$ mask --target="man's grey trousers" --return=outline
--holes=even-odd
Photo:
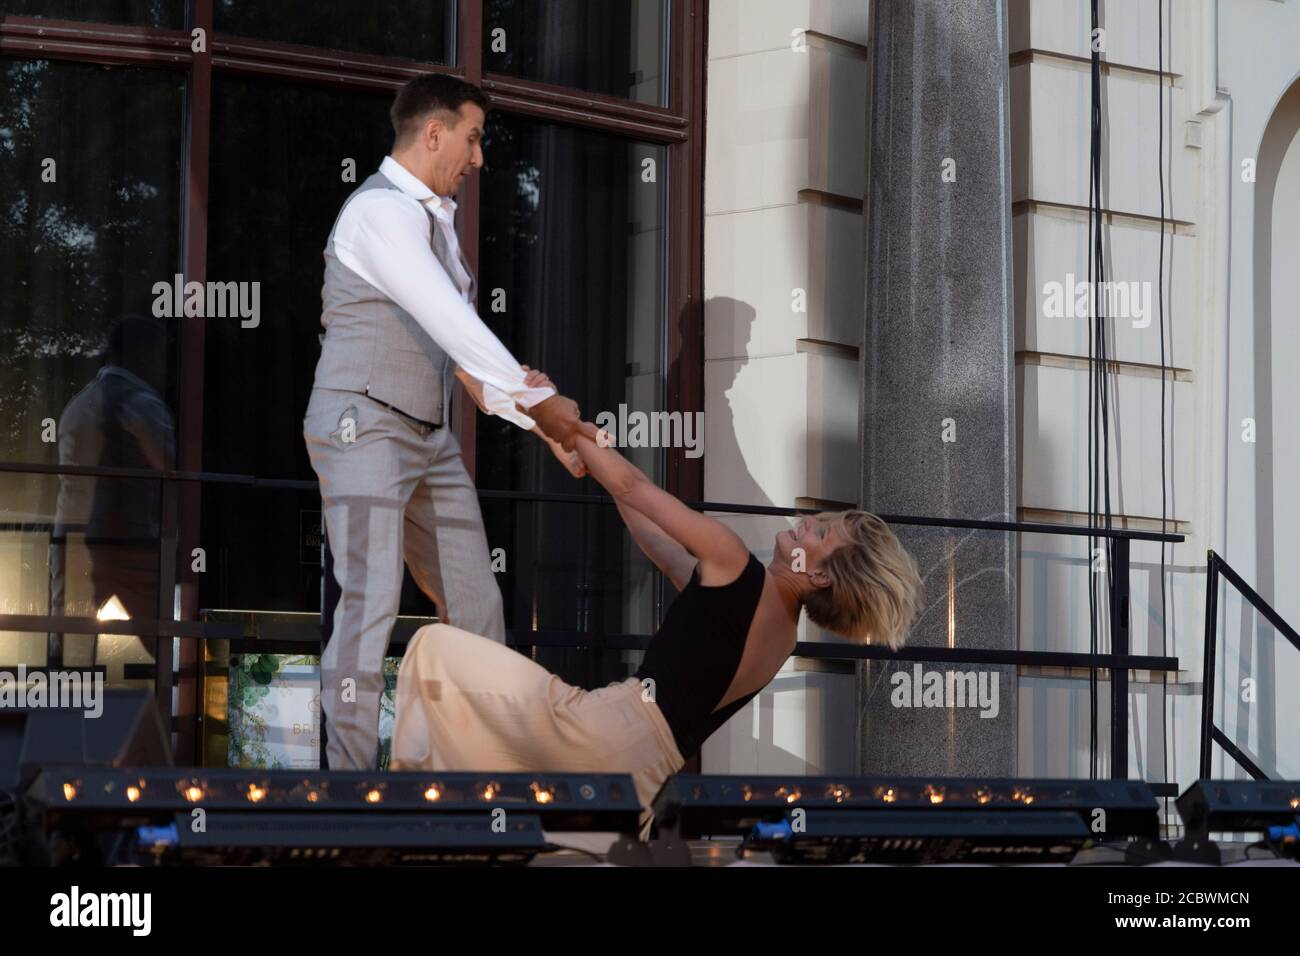
[[[464,467],[459,445],[447,424],[435,430],[413,422],[362,393],[314,387],[303,422],[306,448],[320,483],[323,516],[341,595],[334,613],[333,632],[321,661],[321,712],[328,731],[327,758],[330,769],[373,769],[377,768],[379,709],[384,685],[383,662],[399,606],[404,560],[418,586],[439,606],[442,621],[505,644],[502,597],[492,569],[477,493]]]

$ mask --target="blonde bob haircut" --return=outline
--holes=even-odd
[[[876,515],[860,510],[818,513],[814,519],[838,527],[848,542],[829,553],[821,567],[830,580],[829,586],[817,589],[806,597],[804,606],[812,622],[854,642],[884,645],[895,650],[902,646],[922,602],[923,584],[916,561],[902,546],[887,525]]]

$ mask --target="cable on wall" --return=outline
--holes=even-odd
[[[1160,226],[1158,280],[1158,314],[1160,341],[1160,443],[1161,465],[1161,533],[1167,532],[1168,503],[1167,498],[1168,483],[1166,467],[1167,449],[1166,416],[1166,380],[1167,376],[1165,318],[1166,289],[1165,278],[1166,183],[1172,212],[1172,125],[1168,142],[1169,155],[1166,159],[1165,114],[1166,79],[1164,74],[1166,31],[1164,11],[1165,0],[1157,0],[1158,16],[1157,44],[1158,48],[1158,157],[1157,161],[1160,196]],[[1168,656],[1166,557],[1166,542],[1160,541],[1161,656]],[[1168,715],[1168,674],[1162,670],[1162,723],[1164,778],[1169,783],[1169,759],[1171,747],[1171,730]],[[1172,21],[1169,25],[1169,58],[1172,67]],[[1171,237],[1170,248],[1170,281],[1172,285],[1172,260],[1173,246]],[[1171,92],[1168,120],[1172,124],[1172,96]],[[1170,352],[1172,348],[1172,332],[1171,328]]]
[[[1089,331],[1088,515],[1090,527],[1113,528],[1110,494],[1109,426],[1110,422],[1110,348],[1107,334],[1104,295],[1095,294],[1105,283],[1105,261],[1102,194],[1102,121],[1100,44],[1093,42],[1091,46],[1091,75],[1088,286],[1091,305]],[[1097,538],[1089,536],[1089,572],[1090,652],[1098,654],[1099,638],[1098,605],[1093,561],[1098,552]],[[1098,669],[1091,665],[1089,678],[1090,700],[1090,779],[1097,777],[1098,729]],[[1104,538],[1104,566],[1108,597],[1115,587],[1111,573],[1112,553],[1111,538]],[[1099,0],[1091,0],[1091,35],[1096,38],[1099,24]]]

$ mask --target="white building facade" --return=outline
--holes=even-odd
[[[1050,296],[1089,275],[1090,44],[1102,44],[1102,199],[1107,278],[1133,291],[1124,314],[1110,317],[1110,493],[1116,526],[1183,533],[1186,541],[1165,547],[1165,615],[1162,629],[1159,544],[1135,541],[1132,554],[1131,653],[1178,657],[1177,673],[1133,672],[1129,692],[1129,776],[1186,786],[1199,775],[1207,550],[1216,551],[1290,623],[1300,622],[1300,505],[1294,495],[1300,473],[1300,194],[1300,2],[1296,0],[1166,0],[1159,34],[1157,0],[1101,3],[1102,36],[1093,37],[1087,0],[1008,0],[1016,393],[1018,520],[1084,525],[1088,512],[1088,322],[1055,312]],[[854,506],[860,486],[857,441],[859,354],[863,324],[865,159],[870,68],[870,6],[853,0],[712,0],[709,11],[705,208],[706,500],[787,507]],[[793,659],[771,685],[708,742],[702,756],[704,772],[855,773],[859,699],[853,664]],[[1300,654],[1231,589],[1219,590],[1216,723],[1271,777],[1300,776]],[[1019,540],[1019,646],[1022,650],[1089,651],[1088,539],[1022,534]],[[1018,683],[1018,775],[1089,776],[1089,672],[1021,667]],[[767,559],[783,518],[728,518],[760,558]],[[1109,685],[1099,683],[1097,767],[1109,767]],[[1215,747],[1214,776],[1245,775]],[[929,601],[947,600],[943,580],[928,576]],[[1163,274],[1161,252],[1161,144],[1164,150]],[[1110,649],[1102,606],[1099,650]],[[801,640],[826,639],[805,622]],[[1162,273],[1164,353],[1162,369],[1160,299]]]

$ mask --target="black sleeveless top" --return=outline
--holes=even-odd
[[[654,679],[654,697],[673,733],[678,748],[684,759],[689,759],[718,728],[758,693],[748,694],[713,712],[732,683],[740,664],[747,636],[763,589],[766,571],[753,553],[739,577],[728,585],[704,586],[699,583],[698,563],[687,586],[675,599],[650,644],[635,677]]]

